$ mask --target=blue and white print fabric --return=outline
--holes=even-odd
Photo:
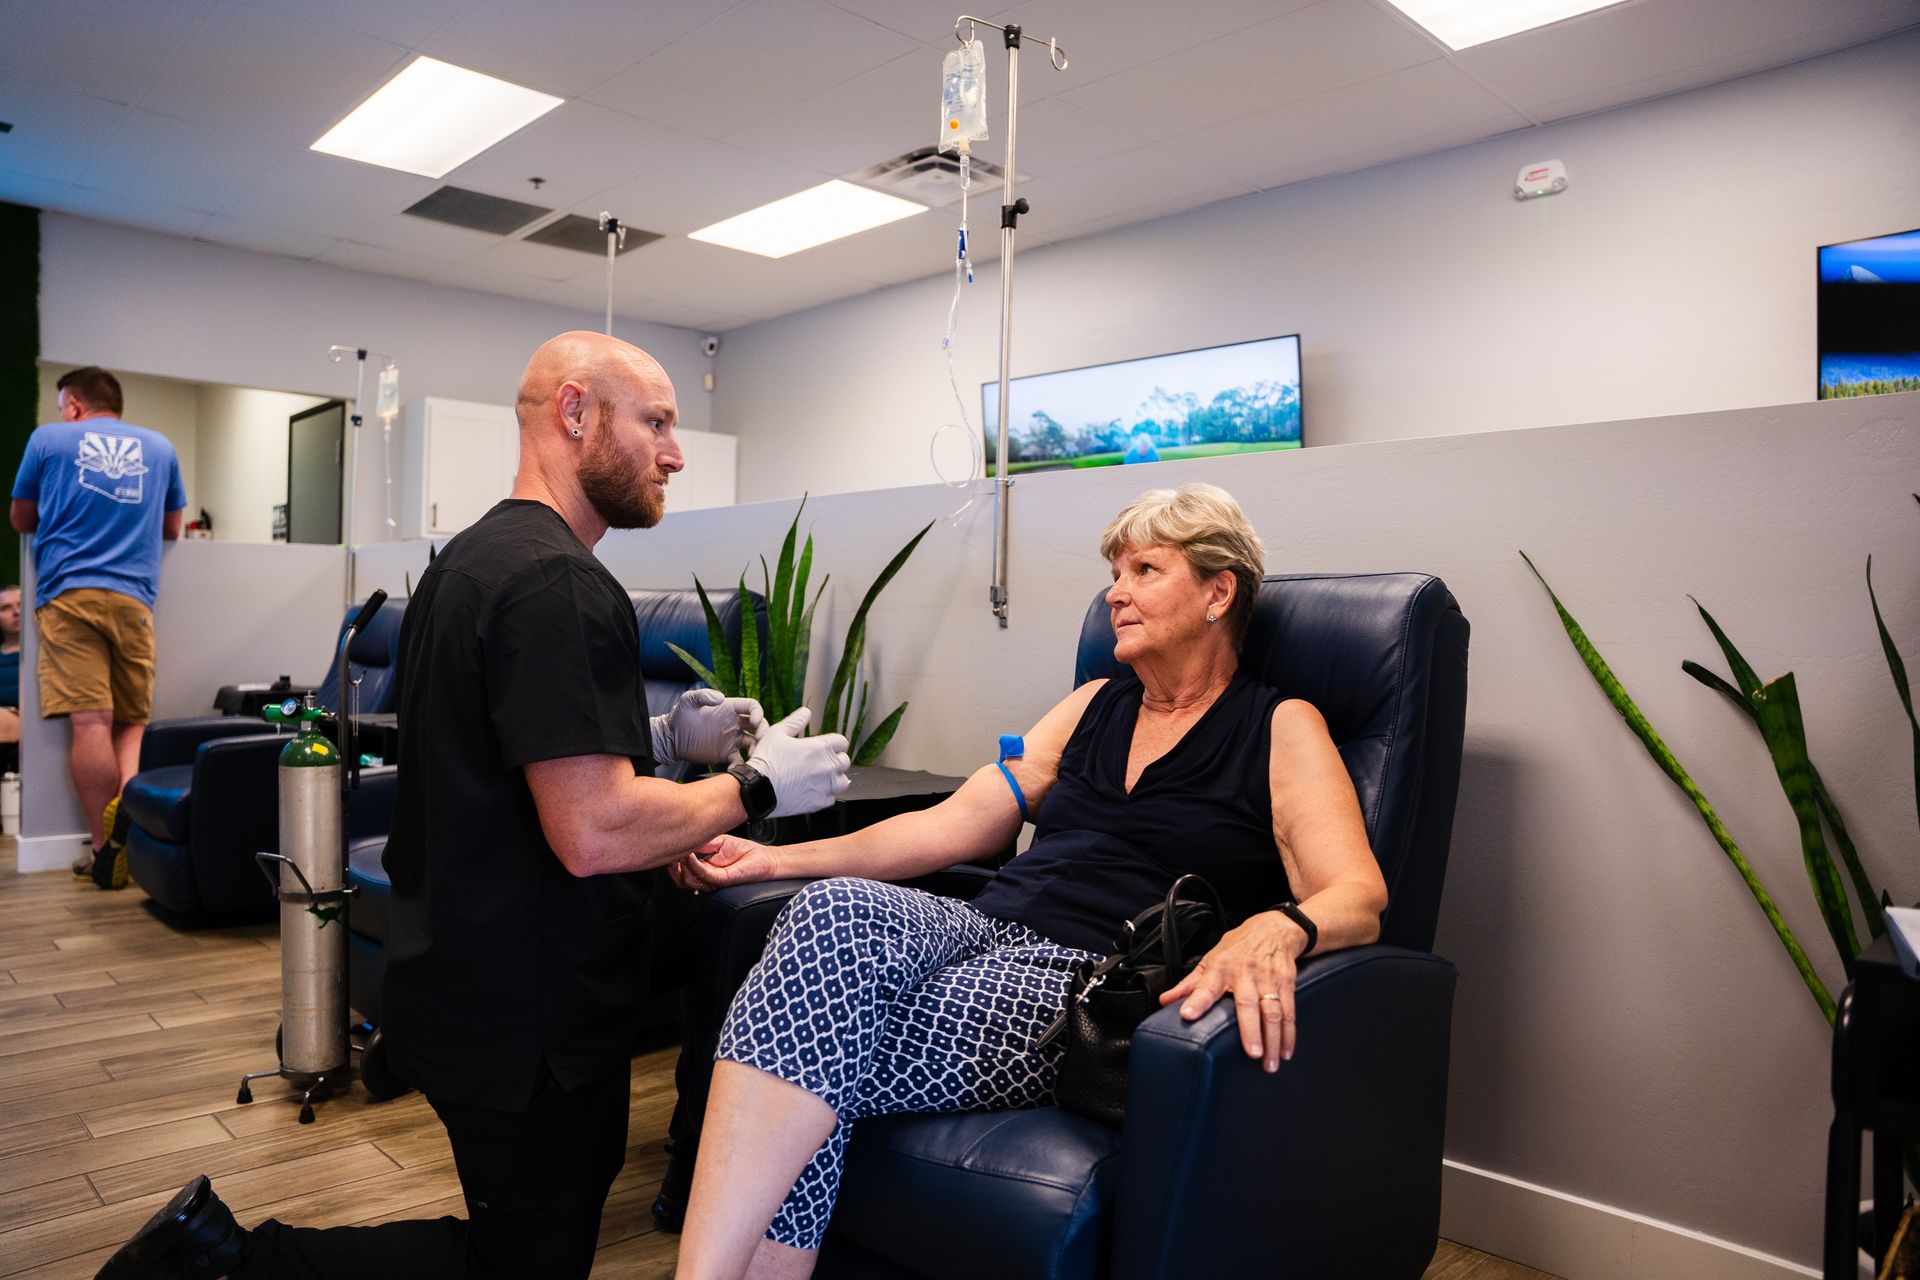
[[[1051,1101],[1063,1041],[1038,1051],[1033,1044],[1063,1009],[1072,972],[1090,953],[1058,945],[1024,925],[985,916],[962,901],[874,881],[840,877],[809,884],[782,910],[763,955],[731,1005],[716,1056],[759,1068],[826,1100],[840,1119],[784,1201],[767,1234],[774,1241],[806,1249],[819,1248],[835,1200],[852,1120],[884,1114],[1020,1109]]]

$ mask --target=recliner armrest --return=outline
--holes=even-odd
[[[1296,991],[1297,1038],[1294,1056],[1270,1076],[1242,1048],[1230,998],[1189,1024],[1170,1006],[1144,1020],[1133,1039],[1114,1251],[1116,1278],[1237,1274],[1418,1280],[1432,1254],[1437,1233],[1454,967],[1432,954],[1375,944],[1308,960],[1300,969]],[[1258,1221],[1277,1205],[1287,1205],[1291,1224],[1283,1239],[1258,1231],[1218,1231],[1216,1223]]]
[[[190,764],[194,763],[197,750],[205,742],[231,737],[256,736],[273,732],[272,727],[257,719],[242,717],[210,715],[163,720],[148,725],[142,737],[139,770]]]

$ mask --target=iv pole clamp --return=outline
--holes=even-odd
[[[1010,359],[1014,253],[1019,217],[1030,211],[1028,200],[1014,197],[1018,95],[1018,54],[1025,34],[1018,24],[999,25],[964,14],[955,20],[954,33],[963,44],[972,44],[976,26],[1002,31],[1008,55],[1006,148],[1003,170],[1003,200],[1001,212],[1001,305],[995,505],[996,517],[991,608],[1003,630],[1008,626],[1010,597],[1007,584],[1011,486],[1008,462],[1009,367]],[[1063,71],[1069,63],[1065,52],[1051,37],[1046,42],[1052,68]]]

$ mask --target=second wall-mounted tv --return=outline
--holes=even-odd
[[[1821,399],[1920,391],[1920,229],[1826,246],[1818,250],[1818,395]]]
[[[1298,448],[1302,445],[1300,341],[1296,334],[1015,378],[1009,381],[1009,473],[1127,464]],[[997,475],[998,381],[982,384],[987,475]]]

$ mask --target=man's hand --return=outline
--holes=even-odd
[[[660,764],[677,761],[702,764],[722,764],[737,759],[740,752],[751,747],[754,737],[767,728],[764,712],[756,700],[745,698],[729,698],[713,688],[698,688],[683,693],[665,714],[651,718],[652,754]]]
[[[808,813],[827,807],[849,784],[849,741],[839,733],[807,737],[799,736],[811,719],[811,710],[803,706],[781,721],[766,728],[753,743],[748,762],[773,783],[777,803],[770,816],[779,817]]]

